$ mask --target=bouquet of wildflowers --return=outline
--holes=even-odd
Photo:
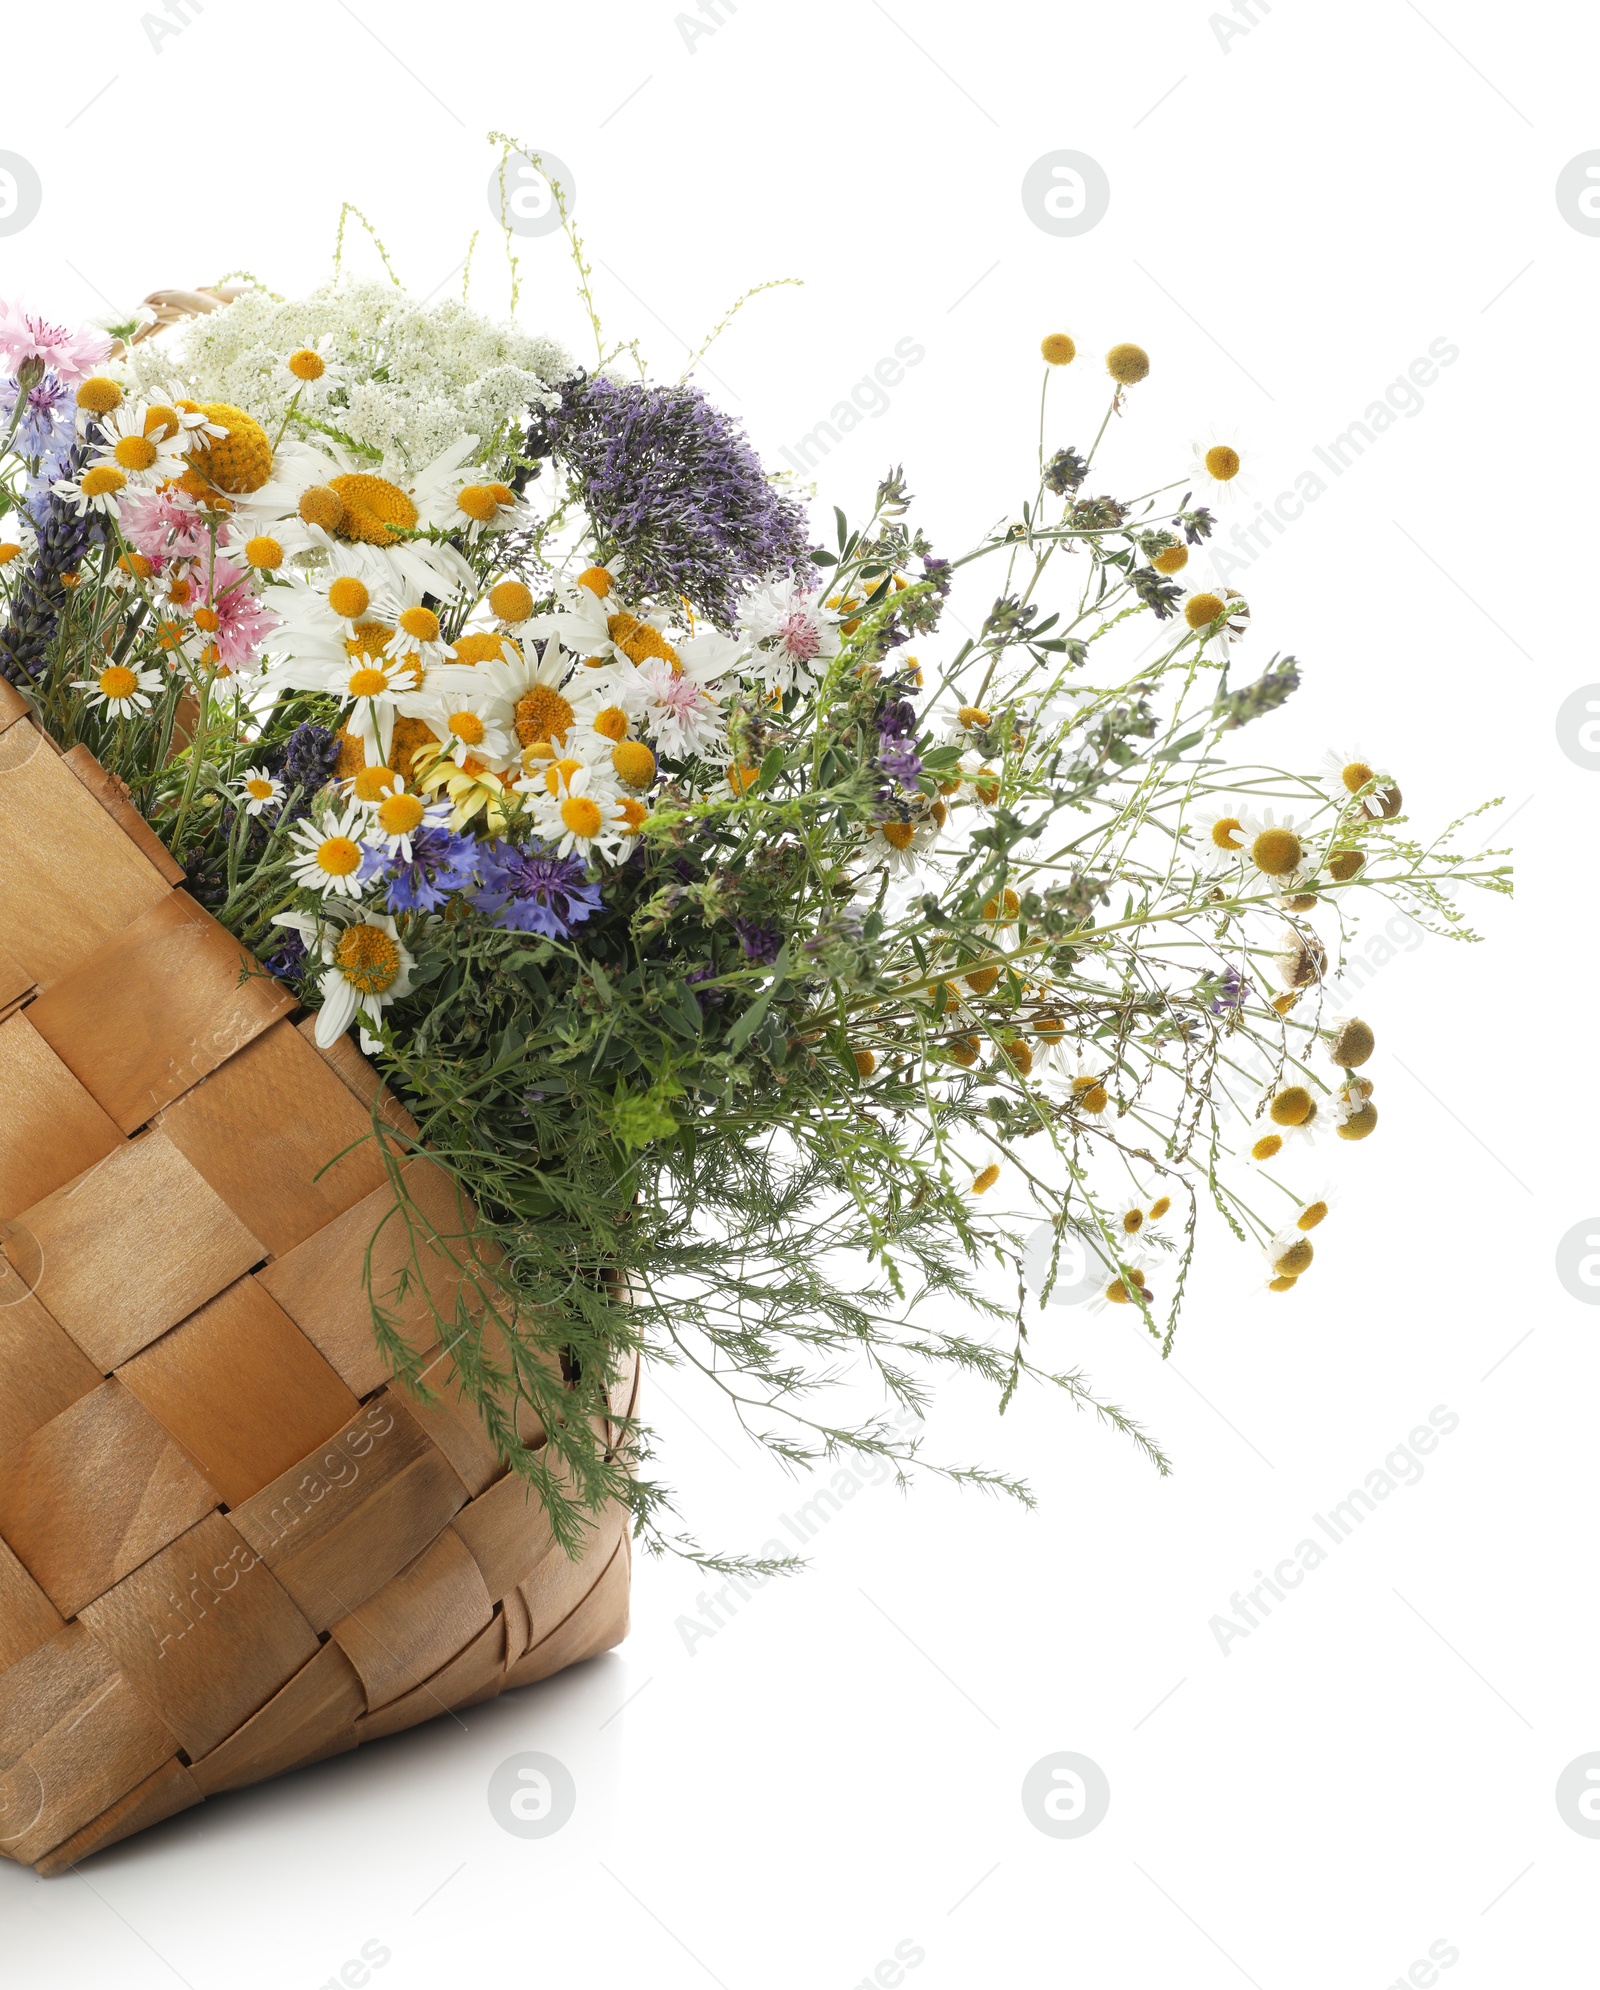
[[[1031,1377],[1125,1431],[1165,1470],[1158,1445],[1047,1348],[1038,1307],[1058,1288],[1125,1313],[1168,1349],[1201,1223],[1233,1232],[1278,1296],[1314,1272],[1333,1189],[1306,1182],[1310,1144],[1343,1159],[1379,1126],[1368,1024],[1325,1013],[1322,992],[1365,897],[1460,939],[1459,884],[1506,889],[1502,869],[1410,828],[1395,771],[1352,745],[1308,774],[1237,762],[1231,736],[1284,704],[1300,679],[1290,655],[1247,669],[1248,603],[1187,579],[1242,466],[1230,444],[1210,441],[1167,490],[1111,495],[1101,451],[1150,366],[1138,346],[1114,345],[1076,448],[1046,395],[1035,483],[963,554],[931,546],[896,470],[857,523],[836,512],[820,544],[800,498],[767,475],[738,427],[691,384],[654,384],[603,351],[588,371],[550,342],[384,285],[338,282],[305,299],[211,292],[178,330],[65,331],[15,308],[0,314],[5,439],[0,666],[61,744],[88,743],[184,865],[190,890],[315,1013],[324,1046],[351,1029],[417,1121],[419,1145],[464,1188],[481,1241],[456,1316],[436,1323],[492,1438],[537,1490],[569,1550],[607,1499],[626,1500],[647,1539],[678,1539],[640,1427],[609,1443],[605,1391],[629,1348],[697,1370],[750,1431],[795,1465],[854,1452],[925,1464],[918,1424],[941,1366],[988,1379],[1003,1402]],[[373,1331],[396,1374],[422,1392],[420,1357],[372,1289]],[[1092,369],[1061,332],[1042,342],[1055,397]],[[932,1467],[1027,1497],[1003,1470]],[[431,1227],[391,1170],[420,1253]]]

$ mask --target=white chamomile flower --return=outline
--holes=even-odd
[[[152,696],[161,690],[163,682],[160,673],[152,669],[136,669],[126,665],[113,663],[105,666],[94,677],[72,681],[76,687],[85,691],[87,704],[101,707],[119,717],[148,712]]]
[[[992,721],[992,712],[986,707],[963,704],[943,718],[943,730],[945,742],[976,753],[975,742],[977,736],[987,733]]]
[[[456,513],[455,530],[470,543],[475,543],[481,535],[502,533],[523,528],[532,523],[533,513],[511,487],[502,482],[467,482],[457,490],[454,500]]]
[[[402,942],[395,918],[349,902],[331,901],[320,919],[293,913],[277,915],[272,923],[299,932],[309,949],[318,953],[325,967],[319,983],[322,1001],[315,1024],[315,1040],[321,1048],[329,1048],[359,1017],[361,1048],[370,1054],[381,1047],[365,1026],[381,1027],[383,1008],[410,991],[414,957]]]
[[[1258,1122],[1259,1135],[1252,1149],[1252,1158],[1271,1159],[1282,1150],[1280,1145],[1296,1139],[1314,1145],[1316,1134],[1325,1117],[1325,1103],[1307,1086],[1291,1078],[1267,1092],[1262,1102],[1264,1109]],[[1254,1148],[1273,1135],[1278,1136],[1280,1147],[1272,1149],[1270,1154],[1255,1156]]]
[[[1317,1230],[1339,1203],[1340,1197],[1336,1188],[1328,1181],[1319,1184],[1297,1210],[1291,1228],[1303,1234]]]
[[[410,590],[417,605],[425,595],[452,601],[478,584],[471,568],[446,536],[461,525],[454,501],[460,467],[476,447],[476,437],[461,437],[405,485],[357,468],[291,439],[276,452],[270,484],[236,501],[235,514],[247,535],[263,534],[276,538],[289,558],[304,563],[342,552],[370,586]]]
[[[413,589],[408,604],[400,609],[386,651],[391,658],[409,661],[426,672],[454,659],[454,647],[443,639],[440,621],[436,612],[422,603]]]
[[[751,661],[752,671],[766,689],[786,692],[816,683],[840,648],[839,615],[824,605],[819,594],[804,588],[796,578],[755,587],[746,595],[739,611],[738,626],[745,639],[756,646]]]
[[[316,405],[334,389],[347,384],[351,373],[348,366],[339,359],[337,345],[329,332],[324,331],[291,351],[283,362],[295,385],[294,391],[300,406]]]
[[[452,682],[436,691],[432,680],[421,698],[407,699],[407,710],[418,716],[443,743],[441,757],[453,761],[457,767],[500,772],[518,758],[512,706],[493,684],[460,688]]]
[[[1078,1117],[1101,1121],[1109,1108],[1110,1096],[1101,1074],[1089,1069],[1079,1069],[1070,1073],[1069,1078],[1073,1113]]]
[[[37,530],[25,512],[15,510],[0,518],[0,581],[11,579],[31,566],[37,557],[38,539]],[[132,576],[120,567],[114,570],[114,580],[125,583],[131,581]],[[4,571],[8,568],[14,569],[9,574]]]
[[[361,839],[364,831],[363,812],[358,806],[347,806],[342,812],[328,808],[320,817],[296,823],[291,834],[294,847],[291,875],[298,885],[325,895],[340,893],[351,895],[358,891],[366,853]]]
[[[912,876],[917,873],[921,860],[936,847],[947,813],[943,803],[936,801],[928,811],[913,814],[910,820],[889,819],[879,824],[871,837],[875,845],[881,842],[884,848],[876,854],[878,864],[892,876]]]
[[[412,836],[423,828],[447,826],[452,810],[448,800],[428,804],[418,795],[408,792],[403,777],[397,776],[377,799],[363,806],[367,819],[363,841],[389,858],[398,857],[408,865],[413,859]]]
[[[1390,774],[1357,746],[1349,751],[1331,749],[1324,758],[1324,765],[1341,802],[1356,798],[1357,811],[1375,820],[1391,819],[1400,813],[1401,795]]]
[[[241,781],[245,815],[252,817],[259,816],[267,809],[278,804],[283,792],[283,781],[260,766],[247,769]]]
[[[1367,1138],[1377,1125],[1378,1111],[1371,1101],[1373,1086],[1370,1080],[1352,1077],[1335,1092],[1330,1103],[1329,1116],[1337,1137],[1349,1141],[1358,1141]]]
[[[1310,1238],[1299,1228],[1289,1227],[1274,1234],[1267,1242],[1264,1249],[1268,1267],[1269,1289],[1277,1292],[1291,1289],[1298,1278],[1311,1268],[1315,1255],[1315,1248]]]
[[[1199,502],[1208,508],[1226,508],[1241,502],[1255,492],[1258,483],[1245,466],[1249,452],[1245,440],[1238,430],[1209,429],[1193,440],[1191,472],[1197,485],[1196,495]]]
[[[189,465],[174,441],[169,419],[174,410],[138,402],[124,402],[120,407],[99,418],[101,445],[92,460],[99,465],[111,465],[125,473],[133,486],[153,486],[180,478]]]
[[[1050,1009],[1034,1015],[1027,1026],[1034,1050],[1036,1068],[1043,1075],[1068,1073],[1073,1070],[1080,1053],[1077,1045],[1071,1037],[1064,1017]]]
[[[54,495],[70,506],[79,518],[91,513],[114,520],[120,519],[120,500],[128,493],[129,475],[113,464],[95,463],[86,467],[77,480],[56,480],[51,487]]]
[[[1277,815],[1272,808],[1246,812],[1239,819],[1245,859],[1260,876],[1269,880],[1281,890],[1291,890],[1302,882],[1309,873],[1308,857],[1303,836],[1291,814]]]
[[[1000,773],[977,750],[970,750],[961,756],[957,770],[959,779],[963,786],[969,788],[980,804],[991,807],[998,799],[1000,790]]]
[[[1202,813],[1195,821],[1194,828],[1211,858],[1224,867],[1245,851],[1247,839],[1244,832],[1245,810],[1225,805]]]
[[[603,768],[570,760],[555,763],[543,772],[515,784],[530,795],[537,835],[555,846],[559,855],[618,858],[630,834],[630,822],[625,806]]]
[[[1099,1294],[1085,1309],[1092,1314],[1099,1314],[1109,1306],[1124,1306],[1149,1307],[1153,1302],[1147,1268],[1149,1261],[1143,1253],[1125,1253],[1120,1263],[1105,1271],[1105,1279]]]

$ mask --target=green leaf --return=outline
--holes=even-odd
[[[776,975],[748,1010],[735,1023],[727,1036],[727,1045],[730,1051],[737,1053],[742,1050],[765,1018],[778,984]]]
[[[768,752],[762,761],[756,786],[764,789],[769,788],[775,783],[785,766],[787,757],[784,747],[775,744]]]

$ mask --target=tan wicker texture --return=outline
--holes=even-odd
[[[609,1513],[580,1562],[555,1547],[542,1511],[490,1447],[474,1410],[457,1399],[418,1280],[391,1305],[429,1364],[436,1404],[422,1405],[393,1385],[374,1347],[362,1260],[394,1193],[372,1140],[326,1165],[369,1131],[380,1080],[349,1039],[321,1054],[285,992],[264,977],[241,980],[243,949],[181,889],[181,870],[85,748],[61,755],[0,680],[0,1851],[48,1875],[212,1795],[313,1762],[545,1676],[613,1645],[627,1632],[629,1545],[621,1511]],[[445,1231],[462,1229],[453,1186],[420,1156],[405,1164],[411,1194]],[[436,1298],[451,1312],[462,1265],[441,1253],[426,1268]],[[399,1268],[399,1244],[374,1249],[374,1290]],[[612,1392],[613,1413],[631,1411],[636,1372]],[[410,1130],[403,1108],[383,1094],[388,1122]]]

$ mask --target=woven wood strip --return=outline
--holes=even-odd
[[[363,1261],[394,1194],[368,1134],[372,1111],[405,1136],[416,1128],[348,1037],[323,1054],[273,983],[183,889],[181,871],[86,748],[61,755],[0,681],[0,1360],[0,1852],[50,1875],[212,1796],[337,1754],[554,1672],[617,1644],[627,1631],[630,1552],[620,1510],[606,1516],[578,1562],[556,1549],[547,1521],[459,1397],[419,1281],[448,1316],[474,1252],[473,1214],[444,1172],[420,1155],[404,1163],[408,1190],[448,1241],[411,1270],[409,1294],[391,1293],[409,1254],[393,1221],[372,1253],[374,1286],[424,1359],[436,1402],[421,1405],[393,1384],[373,1345]],[[612,1414],[632,1412],[636,1363],[612,1389]]]

